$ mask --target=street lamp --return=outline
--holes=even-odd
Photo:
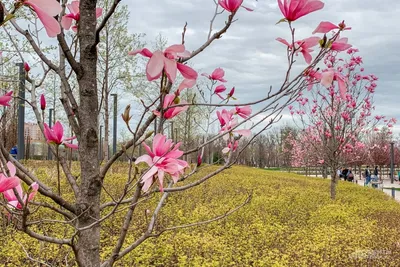
[[[391,184],[395,183],[394,182],[394,142],[392,142],[394,141],[390,142],[391,147],[390,151],[391,155],[390,166],[391,164]]]
[[[113,155],[117,154],[116,153],[117,139],[117,94],[112,94],[110,95],[114,97],[114,101],[113,110],[114,110],[113,115]]]
[[[17,155],[17,159],[20,160],[24,159],[25,153],[24,127],[25,119],[25,102],[24,104],[25,98],[25,74],[24,63],[18,63],[15,65],[19,67],[19,92],[18,97],[19,95],[18,117],[18,123],[17,144],[18,150]]]

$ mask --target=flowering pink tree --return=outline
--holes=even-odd
[[[293,155],[295,160],[299,157],[319,157],[318,162],[330,168],[331,172],[331,198],[334,199],[336,195],[336,186],[338,178],[336,174],[337,169],[347,162],[344,155],[358,157],[354,152],[364,147],[363,138],[368,132],[376,128],[377,124],[381,122],[382,116],[372,116],[373,104],[373,95],[377,86],[376,82],[378,78],[374,75],[366,75],[362,66],[362,58],[357,55],[358,50],[350,47],[346,38],[342,38],[330,44],[331,50],[324,59],[325,68],[311,70],[307,73],[308,89],[305,93],[301,93],[296,100],[297,107],[289,106],[290,113],[300,122],[303,129],[302,134],[296,142],[296,146],[303,147],[307,145],[307,149],[300,149],[303,153]],[[337,26],[322,22],[314,32],[326,33],[334,28],[340,32],[346,30],[346,26],[342,23]],[[394,119],[382,122],[389,126],[393,125]],[[338,53],[347,50],[347,57],[341,57]],[[298,151],[297,147],[292,151]]]
[[[145,72],[148,81],[156,81],[159,86],[157,97],[148,104],[142,102],[144,111],[138,118],[138,124],[132,125],[129,105],[122,116],[132,136],[114,156],[100,166],[99,157],[99,98],[97,84],[97,49],[102,31],[121,1],[117,0],[106,10],[98,9],[96,0],[62,1],[63,6],[55,0],[20,0],[11,5],[5,5],[3,9],[6,18],[1,22],[22,35],[36,53],[43,68],[42,78],[35,80],[27,63],[25,69],[30,95],[26,100],[38,122],[62,171],[61,179],[65,179],[68,186],[69,198],[64,197],[59,186],[57,191],[40,179],[20,162],[14,160],[0,143],[1,187],[8,213],[19,221],[16,227],[33,238],[71,248],[78,266],[86,267],[112,266],[148,238],[158,236],[167,231],[206,223],[202,222],[162,229],[155,229],[158,215],[169,195],[198,186],[233,165],[246,147],[260,134],[278,120],[283,109],[295,100],[308,104],[301,92],[319,78],[328,86],[334,103],[352,103],[354,97],[341,87],[338,94],[331,83],[343,84],[345,74],[337,68],[334,53],[347,47],[347,39],[339,37],[339,32],[328,38],[297,36],[294,29],[295,21],[308,14],[323,8],[324,4],[318,0],[278,0],[279,7],[284,17],[281,21],[288,27],[288,41],[278,38],[286,47],[288,67],[281,85],[270,89],[267,95],[250,103],[233,103],[235,87],[225,93],[223,73],[221,69],[217,69],[207,76],[214,87],[210,87],[210,100],[203,103],[182,102],[179,97],[182,91],[197,84],[198,72],[187,63],[228,32],[242,12],[252,11],[242,5],[243,0],[220,0],[215,6],[208,36],[200,47],[188,49],[185,45],[186,25],[183,30],[181,43],[171,45],[163,51],[144,48],[130,52],[131,56],[142,56],[148,59]],[[210,107],[209,125],[214,119],[218,124],[219,132],[193,149],[185,151],[180,149],[180,143],[168,138],[164,132],[165,122],[199,104]],[[50,71],[56,74],[61,82],[59,95],[64,111],[78,144],[70,138],[64,138],[63,128],[59,122],[51,128],[44,124],[44,113],[39,109],[36,90],[46,78]],[[34,36],[20,25],[19,9],[30,9],[43,25],[48,36],[57,39],[60,57],[52,60]],[[181,184],[203,168],[201,164],[203,148],[212,142],[221,139],[224,143],[225,162],[216,169],[187,183]],[[153,194],[162,194],[157,206],[151,213],[151,218],[145,230],[138,239],[131,241],[127,236],[133,221],[137,218],[136,207],[145,203]],[[100,258],[100,232],[103,222],[110,220],[116,211],[125,211],[124,223],[115,226],[120,233],[115,242],[112,252]],[[111,166],[123,155],[129,158],[129,169],[125,186],[118,196],[111,196],[105,185]],[[51,219],[56,213],[66,220],[54,222],[55,227],[74,234],[61,238],[36,231],[35,225]],[[64,156],[57,153],[59,146],[78,148],[80,164],[79,181],[73,174]],[[318,138],[335,134],[334,130],[318,124],[308,131]],[[48,211],[49,217],[31,221],[30,209],[37,205]],[[292,75],[292,69],[300,53],[308,65],[296,75]],[[334,25],[323,23],[318,28],[321,33],[337,28],[340,32],[347,29],[344,24]],[[191,166],[180,158],[191,153],[198,155],[198,165]],[[369,97],[358,107],[364,114],[360,121],[364,121],[371,108]],[[216,16],[224,16],[227,20],[222,28],[213,31],[213,22]],[[318,64],[324,57],[330,69],[322,74],[315,71]],[[325,111],[321,104],[321,116],[336,114],[340,106],[333,105]],[[0,105],[7,106],[12,100],[12,92],[0,96]],[[249,196],[245,202],[223,215],[212,218],[206,222],[222,219],[250,201]],[[31,202],[37,192],[48,199],[47,204]],[[147,152],[137,158],[133,151],[141,145]],[[344,142],[336,135],[325,139],[332,143]],[[130,171],[134,165],[141,163],[146,167],[141,171]],[[357,57],[352,57],[347,70],[359,64]],[[337,119],[349,120],[353,115],[341,112]],[[46,107],[42,97],[39,105],[43,112]],[[158,122],[154,133],[150,128],[157,118]],[[26,192],[19,186],[20,182],[28,185]],[[238,140],[244,136],[249,137],[239,146]],[[368,76],[371,85],[369,91],[373,89],[373,76]],[[322,127],[327,134],[317,135]],[[245,122],[252,122],[250,127],[244,128]],[[181,76],[181,82],[177,83],[177,76]],[[336,152],[331,151],[331,156],[337,156]],[[258,109],[253,108],[258,103]]]

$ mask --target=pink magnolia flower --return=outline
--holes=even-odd
[[[67,4],[68,9],[71,13],[64,15],[61,20],[61,24],[64,29],[69,30],[71,27],[73,20],[74,22],[78,23],[80,18],[79,1],[72,1],[71,4]],[[96,8],[96,18],[97,18],[101,17],[103,9],[101,8]],[[73,25],[75,26],[72,26],[72,30],[77,33],[77,25]]]
[[[27,195],[23,193],[23,190],[21,185],[19,181],[19,185],[15,188],[19,196],[24,204],[28,201],[28,202],[32,200],[35,196],[36,195],[39,188],[39,185],[35,182],[31,184],[30,189],[31,192]],[[17,197],[12,189],[10,189],[3,193],[4,196],[10,206],[17,209],[22,209],[22,206]]]
[[[322,73],[321,76],[321,84],[326,87],[328,88],[331,86],[332,86],[333,81],[335,80],[338,82],[339,92],[342,99],[346,99],[346,94],[347,90],[346,81],[345,77],[340,73],[333,69],[329,69],[328,71]]]
[[[318,0],[278,0],[278,4],[281,11],[285,18],[289,21],[294,21],[310,13],[314,12],[323,8],[324,7],[324,3]]]
[[[231,113],[236,114],[241,117],[245,119],[246,119],[251,115],[252,111],[251,107],[249,106],[247,106],[239,107],[238,106],[233,109],[232,108]]]
[[[233,87],[230,91],[227,96],[228,98],[232,98],[235,99],[233,96],[235,91],[235,87]]]
[[[253,11],[254,10],[244,6],[242,6],[243,0],[218,0],[219,5],[223,8],[229,12],[234,13],[241,7],[245,8],[245,9],[249,11]]]
[[[225,73],[223,69],[222,68],[218,68],[214,70],[211,75],[209,75],[206,73],[201,74],[201,75],[206,77],[211,80],[223,82],[228,82],[223,78],[225,74]]]
[[[324,159],[322,159],[317,162],[320,164],[324,164],[325,160],[324,162]]]
[[[47,143],[51,144],[62,145],[72,149],[78,149],[78,145],[69,143],[67,142],[76,139],[76,136],[64,139],[64,135],[63,137],[64,132],[62,124],[61,124],[58,120],[52,128],[50,128],[45,122],[44,125],[44,133],[46,140],[47,138]]]
[[[322,22],[321,22],[313,32],[312,34],[319,33],[323,33],[325,34],[333,30],[337,30],[335,29],[342,30],[351,30],[351,27],[346,27],[346,26],[343,21],[337,25],[334,24],[330,22],[324,21]]]
[[[62,31],[58,22],[54,17],[60,13],[62,9],[60,3],[55,0],[26,0],[21,2],[24,4],[32,8],[42,23],[49,37],[55,37]]]
[[[171,119],[176,116],[182,112],[187,110],[188,108],[188,106],[180,106],[176,107],[173,107],[168,109],[163,113],[163,117],[166,119]],[[163,108],[165,109],[175,104],[174,102],[176,95],[174,94],[169,94],[164,97],[164,101]],[[161,113],[160,112],[155,110],[153,112],[156,116],[161,117]],[[181,104],[186,104],[186,102],[181,102]]]
[[[31,69],[28,63],[24,62],[24,70],[27,72],[29,72]]]
[[[144,162],[151,168],[142,176],[141,180],[143,183],[143,191],[148,191],[153,182],[156,175],[159,183],[160,191],[163,191],[163,182],[165,174],[171,175],[171,177],[175,184],[183,173],[185,168],[189,167],[188,163],[185,161],[177,159],[183,155],[183,151],[178,150],[181,143],[174,144],[172,140],[170,139],[167,140],[166,135],[158,134],[154,137],[153,142],[152,149],[143,142],[143,145],[148,154],[140,156],[135,162],[136,164]]]
[[[319,42],[320,38],[318,37],[311,37],[301,40],[295,42],[295,49],[296,57],[300,51],[302,54],[307,64],[310,64],[312,60],[312,57],[310,53],[314,50],[310,49],[310,48],[315,46],[320,43]],[[281,38],[277,38],[276,40],[288,46],[289,50],[293,50],[293,45],[288,43],[285,39]]]
[[[226,87],[223,85],[219,85],[215,88],[214,93],[215,94],[223,100],[226,99],[219,94],[223,92],[226,91]]]
[[[45,110],[46,108],[46,100],[44,95],[43,93],[40,97],[40,104],[41,110]]]
[[[13,91],[11,91],[2,96],[0,96],[0,106],[10,106],[9,103],[11,101],[12,97]]]
[[[177,62],[177,59],[189,57],[190,53],[186,51],[184,45],[173,45],[169,47],[163,52],[161,51],[156,51],[153,53],[146,48],[136,50],[129,52],[129,55],[133,55],[140,54],[151,59],[147,63],[146,69],[146,73],[148,81],[152,81],[160,78],[163,72],[163,70],[172,84],[176,80],[177,70],[179,70],[183,77],[190,80],[196,80],[198,76],[197,72],[188,66],[181,63]]]
[[[331,50],[342,52],[340,51],[344,51],[348,49],[353,46],[350,44],[348,44],[348,38],[341,38],[333,42],[331,46]]]
[[[14,165],[10,162],[8,162],[7,165],[10,175],[10,177],[8,177],[4,174],[2,173],[0,173],[0,193],[2,193],[6,191],[14,188],[18,186],[19,184],[19,178],[15,176],[16,172],[16,169]]]
[[[230,132],[239,134],[246,137],[251,135],[251,131],[247,129],[237,129],[233,130],[238,124],[238,119],[234,117],[232,112],[223,109],[221,112],[217,111],[217,116],[220,123],[221,127],[220,133]],[[228,138],[227,134],[226,136],[225,134],[224,139]]]
[[[227,147],[225,147],[222,151],[223,154],[226,154],[230,152],[232,148],[232,152],[235,152],[237,148],[239,143],[238,140],[236,140],[233,145],[233,148],[232,146],[232,142],[229,142]]]

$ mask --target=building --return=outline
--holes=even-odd
[[[38,124],[37,123],[27,122],[25,125],[24,136],[26,141],[28,141],[32,143],[45,143],[46,141],[46,140]]]

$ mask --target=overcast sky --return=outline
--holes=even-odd
[[[228,86],[235,86],[237,90],[237,95],[241,103],[248,101],[258,99],[265,95],[270,85],[277,86],[282,81],[285,68],[285,47],[274,40],[278,37],[290,39],[286,23],[274,24],[283,17],[278,7],[276,0],[259,0],[254,12],[249,12],[244,9],[240,9],[237,15],[238,20],[221,39],[212,44],[208,49],[191,61],[194,67],[200,73],[213,71],[217,66],[225,69]],[[360,49],[360,54],[364,59],[365,72],[375,74],[380,78],[375,95],[376,112],[388,116],[393,116],[400,120],[400,112],[398,108],[400,100],[400,91],[399,86],[400,76],[399,72],[400,60],[399,48],[400,34],[399,28],[400,1],[394,0],[325,0],[325,7],[321,10],[308,15],[296,21],[295,26],[298,39],[309,37],[320,21],[330,21],[336,24],[343,20],[353,29],[342,35],[349,37],[349,42],[355,47]],[[183,25],[187,22],[188,26],[186,36],[186,48],[190,51],[197,49],[206,39],[209,28],[209,22],[212,17],[215,6],[213,0],[137,0],[132,4],[124,0],[129,7],[131,14],[129,26],[132,33],[146,33],[146,41],[151,42],[160,33],[168,38],[170,44],[180,43]],[[215,20],[214,29],[221,29],[229,13],[225,12]],[[255,0],[244,1],[245,5],[252,6]],[[300,57],[296,64],[304,64],[304,60]]]

